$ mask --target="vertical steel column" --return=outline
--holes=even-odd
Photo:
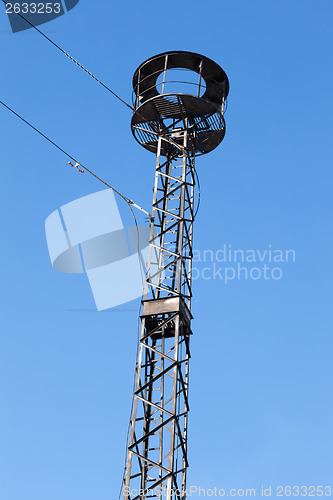
[[[192,240],[193,226],[194,158],[187,151],[188,132],[186,128],[179,132],[184,149],[182,153],[173,149],[163,160],[160,153],[163,137],[158,140],[157,157],[148,261],[145,293],[143,304],[140,345],[137,362],[134,400],[131,422],[124,492],[125,500],[153,498],[169,500],[185,498],[187,459],[187,432],[188,392],[190,321]]]
[[[181,51],[169,51],[152,57],[143,62],[134,73],[133,86],[135,97],[135,108],[131,123],[132,133],[139,144],[149,151],[157,155],[148,262],[145,292],[142,302],[141,333],[137,365],[133,409],[131,417],[124,495],[125,500],[144,500],[150,498],[161,500],[184,500],[186,496],[187,445],[189,365],[190,360],[192,255],[195,156],[204,155],[215,149],[223,140],[225,133],[224,111],[229,89],[228,77],[221,67],[209,58],[196,53]],[[179,79],[181,84],[189,83],[188,91],[171,92],[167,76],[167,71],[176,69],[195,72],[199,78],[197,86],[188,81],[185,74]]]

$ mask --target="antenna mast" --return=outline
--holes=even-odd
[[[143,500],[149,498],[170,500],[174,498],[184,500],[186,496],[186,474],[188,465],[187,442],[190,344],[191,328],[191,299],[192,247],[194,212],[195,157],[209,152],[216,148],[224,138],[225,132],[224,110],[229,88],[228,76],[215,62],[201,55],[189,52],[178,51],[160,54],[144,62],[136,71],[133,78],[134,98],[134,112],[131,125],[134,137],[142,146],[156,155],[156,166],[146,283],[142,306],[140,343],[136,367],[136,377],[133,408],[131,418],[124,491],[124,500]],[[182,78],[168,80],[168,74],[177,70]],[[182,79],[184,72],[188,75],[196,73],[196,84],[189,78]],[[185,83],[188,89],[185,94],[178,91]]]

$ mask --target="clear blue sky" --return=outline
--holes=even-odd
[[[255,488],[265,485],[326,485],[332,482],[333,449],[332,348],[332,89],[333,5],[331,0],[228,1],[224,0],[165,2],[119,2],[82,0],[70,13],[42,27],[45,32],[129,101],[133,71],[146,58],[167,50],[188,50],[201,53],[217,61],[227,73],[231,83],[226,138],[218,149],[197,161],[202,191],[202,203],[195,229],[195,248],[219,250],[224,244],[243,249],[295,249],[297,262],[284,265],[282,280],[235,281],[225,285],[220,281],[197,280],[194,287],[189,436],[189,484],[210,488]],[[0,500],[115,500],[122,476],[126,430],[129,416],[135,355],[138,300],[104,313],[96,313],[87,280],[83,276],[61,275],[51,269],[44,233],[44,223],[49,214],[63,204],[102,188],[97,182],[68,168],[66,158],[4,109],[0,108],[1,146],[1,234],[0,441]],[[75,156],[142,206],[151,206],[155,158],[135,142],[130,131],[131,112],[33,31],[12,34],[3,8],[0,18],[1,62],[0,98],[33,122]],[[126,207],[119,203],[125,222],[130,221]]]

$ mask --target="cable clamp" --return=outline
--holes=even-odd
[[[84,170],[79,168],[80,166],[81,168],[81,164],[77,162],[76,163],[74,166],[73,163],[69,162],[67,163],[78,170],[78,172],[83,173],[84,173]]]

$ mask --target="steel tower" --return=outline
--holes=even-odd
[[[212,151],[223,140],[225,133],[224,109],[229,87],[227,75],[216,63],[204,56],[189,52],[179,51],[160,54],[146,61],[136,70],[133,80],[135,110],[131,124],[134,137],[144,147],[156,155],[156,166],[146,283],[142,307],[140,343],[136,367],[136,377],[133,408],[131,418],[124,491],[124,499],[131,500],[153,498],[171,500],[171,498],[185,499],[186,473],[188,465],[187,446],[189,371],[191,324],[191,296],[192,244],[194,215],[195,157]],[[187,83],[187,93],[174,92],[172,87],[183,87]]]

